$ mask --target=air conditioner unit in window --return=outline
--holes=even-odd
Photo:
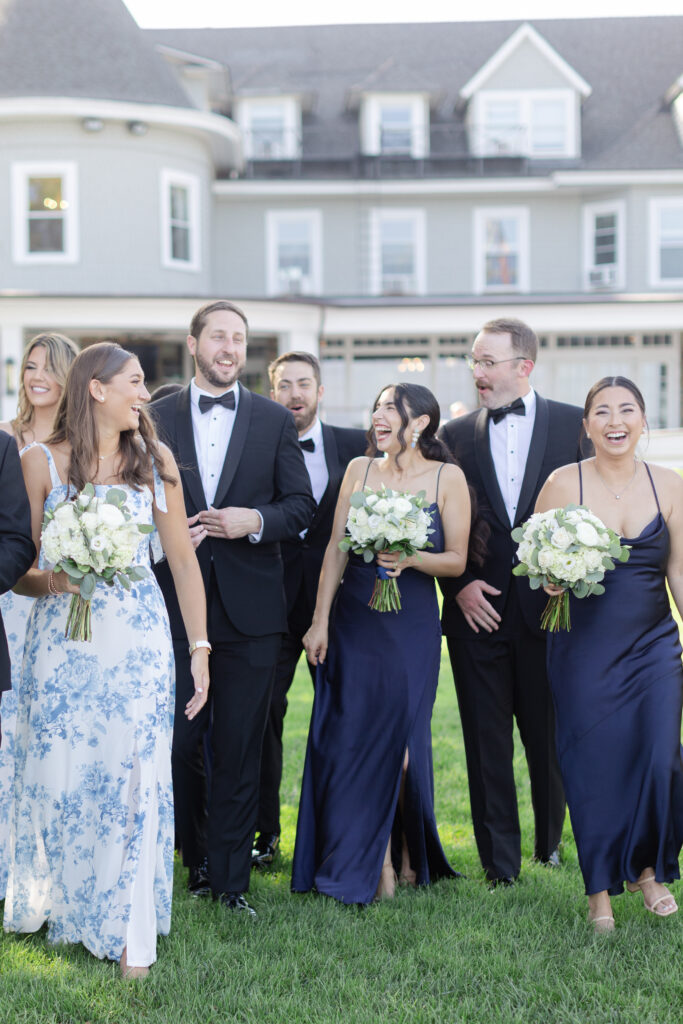
[[[588,278],[589,288],[597,290],[608,289],[616,287],[617,281],[617,267],[613,264],[605,265],[591,269],[588,274]]]

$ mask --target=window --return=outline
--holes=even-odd
[[[78,260],[77,210],[77,169],[75,163],[16,163],[12,169],[13,215],[13,259],[21,263],[72,263]]]
[[[301,156],[301,115],[300,106],[295,97],[282,97],[278,98],[265,98],[243,99],[237,101],[235,110],[236,118],[244,134],[245,156],[253,160],[292,159]]]
[[[471,144],[474,152],[481,156],[525,156],[539,158],[576,157],[579,149],[576,127],[576,99],[572,91],[559,89],[543,91],[483,91],[475,96],[470,113]]]
[[[479,208],[474,211],[475,256],[474,265],[474,286],[476,293],[529,291],[529,234],[528,211],[524,206],[503,208]]]
[[[427,98],[421,95],[389,94],[375,94],[365,97],[361,110],[361,144],[363,153],[369,155],[402,155],[418,158],[427,157],[429,150],[429,112]]]
[[[650,200],[650,282],[652,286],[683,286],[683,196]]]
[[[371,256],[371,291],[375,294],[399,295],[406,294],[422,294],[425,290],[425,230],[424,211],[413,209],[377,209],[372,211],[371,222],[372,251]]]
[[[590,290],[610,289],[624,286],[625,242],[625,208],[622,202],[606,204],[587,204],[584,208],[583,228],[584,232],[584,287]]]
[[[321,249],[321,214],[315,210],[282,211],[270,211],[267,215],[267,259],[268,293],[272,295],[289,294],[322,294]]]
[[[161,174],[161,253],[162,265],[170,268],[194,271],[200,270],[200,222],[199,181],[196,176],[164,169]]]

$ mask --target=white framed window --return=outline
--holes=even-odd
[[[164,169],[161,173],[160,195],[161,205],[161,262],[164,267],[194,271],[201,270],[200,247],[200,203],[199,180],[197,176],[178,171]]]
[[[589,203],[584,206],[583,211],[584,287],[588,290],[606,290],[624,287],[625,271],[625,206],[623,202],[618,201],[610,203]]]
[[[361,118],[360,127],[362,152],[367,155],[406,155],[415,158],[425,158],[429,152],[429,109],[427,97],[420,94],[379,93],[366,96],[361,107]]]
[[[683,286],[683,196],[650,199],[650,284],[654,287]]]
[[[371,210],[371,272],[370,289],[373,294],[399,295],[422,294],[426,291],[425,228],[425,213],[423,209],[405,208],[383,208]]]
[[[534,158],[571,158],[579,155],[579,141],[577,127],[577,103],[575,93],[569,89],[545,90],[483,90],[474,97],[469,117],[471,145],[474,152],[481,156],[526,156]]]
[[[269,295],[322,294],[322,218],[319,210],[297,210],[272,210],[267,213],[266,226],[267,266],[267,286]]]
[[[235,117],[243,133],[246,158],[254,160],[287,159],[295,159],[301,155],[301,111],[300,104],[296,97],[275,97],[241,98],[235,104]]]
[[[77,165],[72,162],[18,162],[12,165],[13,253],[13,260],[18,263],[74,263],[78,261],[78,217],[77,194],[78,180]]]
[[[493,292],[525,292],[529,290],[529,212],[527,207],[503,207],[475,208],[474,213],[474,289],[476,293]]]

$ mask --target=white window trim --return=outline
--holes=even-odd
[[[533,159],[570,159],[580,155],[580,137],[578,129],[576,94],[570,89],[557,89],[535,90],[482,90],[475,95],[471,104],[468,118],[470,125],[470,146],[473,153],[483,156],[492,156],[486,151],[487,123],[485,115],[487,103],[515,100],[520,104],[520,128],[527,127],[526,138],[520,140],[521,144],[518,151],[509,154],[524,156]],[[531,147],[531,105],[538,100],[561,100],[565,107],[565,122],[564,145],[561,152],[551,153],[535,153]]]
[[[615,270],[615,279],[612,288],[617,289],[623,289],[625,285],[626,239],[626,207],[623,201],[587,203],[583,208],[583,284],[584,290],[592,292],[601,291],[596,285],[591,285],[589,277],[591,271],[599,270],[593,263],[595,219],[602,215],[616,214],[617,220],[617,238]]]
[[[425,94],[393,93],[376,93],[366,95],[362,102],[360,116],[361,150],[364,155],[382,155],[381,142],[381,107],[391,105],[411,108],[411,151],[409,155],[415,159],[426,158],[429,154],[429,133],[430,127],[428,98]]]
[[[422,295],[426,293],[426,225],[425,210],[421,208],[383,207],[370,209],[370,294],[379,295],[383,294],[381,261],[381,226],[383,221],[412,219],[414,226],[414,260],[416,289],[411,294]]]
[[[240,98],[235,102],[234,109],[235,119],[243,133],[244,153],[246,159],[266,160],[271,159],[298,159],[301,155],[301,104],[297,96],[267,96],[259,97]],[[259,154],[254,155],[252,147],[252,113],[262,107],[279,107],[283,110],[283,144],[282,153],[269,157]]]
[[[78,168],[75,162],[60,162],[37,161],[35,162],[14,162],[11,168],[12,196],[12,257],[15,264],[71,264],[79,262],[78,197]],[[57,253],[29,251],[28,180],[30,176],[62,177],[63,196],[69,204],[64,216],[64,251]]]
[[[269,210],[266,215],[266,281],[268,294],[272,296],[285,294],[280,287],[278,255],[279,225],[287,222],[308,220],[310,225],[311,252],[310,257],[311,268],[310,283],[307,288],[302,288],[301,294],[322,295],[322,217],[320,209],[288,209],[286,210]]]
[[[529,244],[529,208],[522,206],[478,207],[474,209],[474,244],[473,248],[474,276],[473,286],[475,294],[501,293],[524,293],[530,291]],[[485,232],[486,220],[490,217],[514,217],[518,219],[519,227],[519,264],[518,282],[515,286],[503,285],[491,286],[486,284],[486,243]]]
[[[661,279],[660,274],[660,242],[659,217],[661,209],[667,207],[683,208],[683,197],[679,196],[659,197],[650,199],[649,206],[649,268],[650,286],[656,288],[673,288],[683,286],[683,277]]]
[[[161,170],[160,185],[161,265],[166,268],[195,272],[201,271],[201,247],[200,184],[198,176],[166,168]],[[172,186],[179,186],[188,189],[189,231],[189,244],[190,260],[173,259],[172,250],[170,191]]]

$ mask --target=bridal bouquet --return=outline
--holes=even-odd
[[[383,486],[377,492],[368,487],[351,495],[346,527],[347,535],[339,544],[341,551],[359,553],[367,563],[372,562],[379,551],[399,551],[401,560],[431,546],[427,536],[433,532],[431,528],[431,513],[425,507],[425,490],[415,495],[394,491]],[[399,611],[401,607],[400,594],[396,578],[388,576],[386,570],[377,565],[376,570],[377,580],[368,606],[378,611]]]
[[[564,593],[550,598],[542,616],[541,627],[549,631],[570,630],[569,591],[579,598],[603,594],[605,589],[601,584],[606,572],[614,569],[616,562],[627,562],[631,549],[622,545],[619,536],[585,507],[571,504],[565,507],[533,514],[528,521],[512,531],[512,538],[519,544],[517,552],[519,563],[512,571],[514,575],[528,577],[531,588],[535,590],[548,585],[564,587]]]
[[[146,567],[131,565],[142,534],[152,533],[154,527],[150,524],[140,524],[134,521],[125,504],[126,494],[122,489],[110,488],[104,498],[97,497],[93,485],[88,483],[74,500],[63,501],[52,510],[47,510],[42,525],[41,544],[46,560],[52,564],[54,571],[64,571],[73,583],[79,586],[80,593],[72,596],[65,633],[66,639],[92,641],[91,602],[98,580],[112,586],[117,582],[129,591],[131,581],[142,580],[147,574]]]

